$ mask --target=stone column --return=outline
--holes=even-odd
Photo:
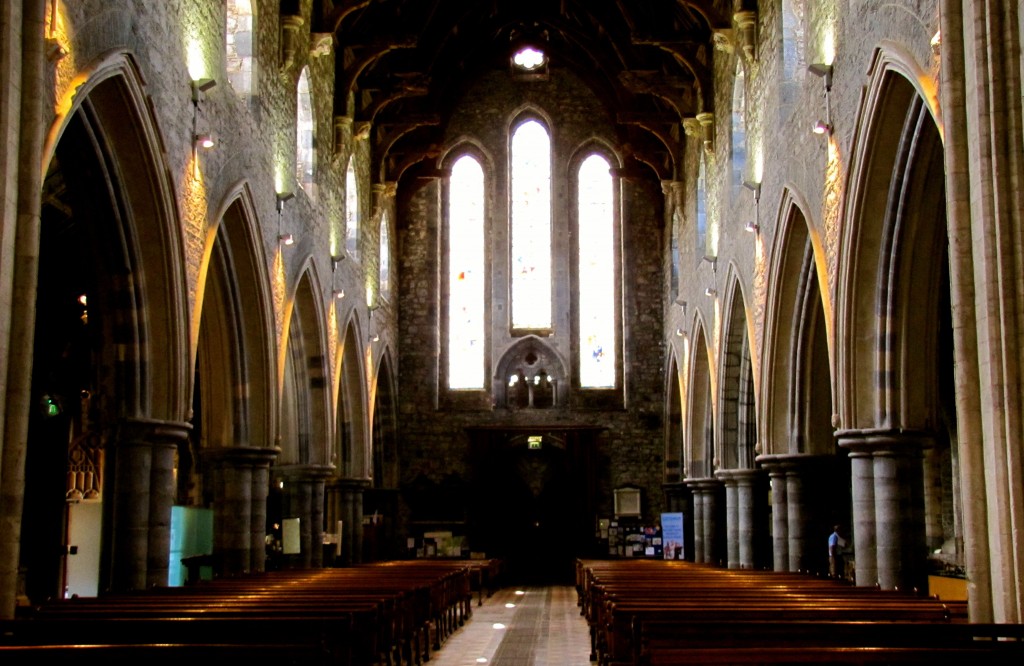
[[[327,514],[333,525],[342,520],[341,553],[338,559],[338,565],[348,565],[362,562],[363,535],[362,520],[362,492],[371,485],[369,479],[332,479],[327,486]]]
[[[116,591],[144,589],[151,585],[166,585],[168,581],[171,509],[175,496],[173,465],[175,449],[186,437],[191,427],[188,423],[137,418],[123,420],[113,445],[112,534],[112,559],[110,567],[110,588]]]
[[[285,556],[285,565],[290,568],[321,568],[323,564],[323,553],[325,481],[334,470],[332,466],[314,465],[291,465],[275,469],[275,474],[280,476],[283,483],[282,518],[298,518],[300,530],[300,553]]]
[[[763,472],[756,469],[721,470],[716,475],[724,481],[726,487],[728,554],[728,568],[752,569],[756,567],[757,534],[765,534],[757,527],[757,502],[754,490],[757,483],[762,477]]]
[[[270,464],[279,452],[277,448],[245,447],[221,447],[203,451],[202,456],[208,466],[213,497],[214,523],[214,570],[218,576],[235,576],[263,570],[265,565],[266,506]]]
[[[803,454],[760,456],[757,461],[769,470],[773,497],[773,521],[776,570],[801,571],[823,571],[827,556],[827,536],[829,532],[825,516],[830,504],[825,494],[834,484],[832,462],[834,457]]]
[[[716,550],[717,531],[719,527],[716,515],[718,504],[717,496],[721,488],[721,482],[714,478],[693,479],[686,482],[693,493],[694,515],[694,561],[700,563],[717,564],[719,560],[719,555]]]
[[[768,470],[771,493],[773,562],[773,570],[778,571],[788,571],[789,561],[788,510],[788,498],[786,490],[785,469],[781,463],[769,460],[765,460],[762,465]]]
[[[854,465],[854,505],[856,576],[859,585],[877,585],[884,589],[922,589],[926,581],[923,565],[927,555],[925,540],[923,484],[923,450],[931,438],[924,433],[911,431],[868,429],[840,431],[837,435],[840,446],[848,450]],[[861,529],[869,536],[866,544],[859,543],[863,537]]]

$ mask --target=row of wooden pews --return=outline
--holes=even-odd
[[[603,666],[637,665],[652,666],[687,663],[718,664],[881,663],[898,664],[933,663],[962,658],[979,659],[984,663],[1024,663],[1024,625],[966,623],[962,606],[952,607],[937,599],[863,587],[797,573],[721,569],[680,561],[636,560],[578,560],[576,578],[579,601],[591,631],[591,659]]]
[[[160,588],[139,592],[49,602],[29,609],[15,620],[0,625],[0,662],[6,666],[37,663],[42,657],[55,657],[84,663],[161,665],[216,662],[220,658],[258,663],[358,666],[421,664],[471,615],[471,569],[465,562],[420,560],[384,563],[335,569],[282,571],[215,581],[184,588]]]

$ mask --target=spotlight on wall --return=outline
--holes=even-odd
[[[284,245],[289,246],[294,244],[294,238],[293,234],[289,233],[281,234],[278,237],[279,242]]]
[[[678,337],[682,337],[684,334],[682,328],[677,328],[675,332],[675,335]]]
[[[717,271],[717,258],[713,257],[706,256],[702,257],[702,261],[706,262],[711,264],[713,272]]]
[[[745,231],[751,233],[755,233],[755,234],[759,232],[759,224],[753,222],[749,222],[744,226]]]
[[[294,198],[295,194],[292,192],[278,192],[276,195],[276,202],[277,212],[282,213],[285,203]]]
[[[345,293],[344,289],[337,289],[333,290],[333,296],[337,299],[342,299],[345,297]]]
[[[337,256],[332,255],[330,258],[331,262],[331,268],[332,272],[336,271],[342,259],[344,259],[344,255],[335,255]]]
[[[711,297],[715,297],[717,294],[717,290],[711,287],[709,287],[705,289],[705,295]]]
[[[192,102],[197,105],[202,97],[202,94],[207,92],[211,89],[216,86],[216,81],[211,78],[204,78],[195,80],[191,81],[192,95]]]
[[[817,120],[812,127],[812,132],[818,135],[832,134],[833,128],[832,124],[822,120]]]
[[[379,339],[379,334],[375,334],[372,338],[372,342],[378,342],[380,338]]]
[[[214,135],[210,133],[203,133],[199,134],[195,134],[193,138],[194,144],[196,148],[210,149],[216,145],[216,141]]]
[[[824,94],[826,110],[826,117],[824,121],[818,120],[813,127],[814,133],[820,135],[825,134],[832,135],[833,127],[831,116],[830,94],[833,78],[833,66],[828,64],[816,63],[809,66],[808,71],[822,78],[824,85]]]
[[[761,183],[753,181],[744,181],[743,185],[746,189],[751,190],[754,194],[755,199],[755,203],[759,201],[761,192]]]
[[[829,64],[819,63],[815,63],[808,66],[808,71],[811,73],[823,78],[824,85],[826,92],[831,90],[833,78],[833,66]]]

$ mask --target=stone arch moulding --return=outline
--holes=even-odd
[[[848,342],[835,350],[837,386],[841,402],[836,408],[842,428],[875,427],[880,416],[874,401],[857,392],[857,385],[864,382],[856,370],[875,367],[873,341],[869,339],[858,340],[852,333],[866,321],[875,321],[874,300],[858,296],[865,289],[874,289],[876,280],[888,281],[884,275],[874,275],[868,284],[865,276],[878,268],[876,264],[866,266],[865,261],[880,256],[880,225],[866,225],[869,215],[888,215],[889,183],[896,175],[893,170],[902,137],[904,116],[916,98],[924,103],[934,122],[941,142],[943,133],[936,90],[926,85],[931,79],[905,50],[888,43],[876,49],[869,73],[870,79],[858,113],[858,121],[853,138],[846,191],[850,192],[843,209],[837,278],[836,339]],[[892,122],[892,114],[899,114],[899,122]]]
[[[365,479],[370,477],[370,443],[369,412],[365,362],[366,358],[362,351],[367,343],[360,339],[357,314],[352,312],[342,330],[340,354],[341,360],[337,365],[334,382],[336,387],[333,413],[334,425],[331,438],[332,446],[342,447],[336,466],[341,477],[352,479]],[[345,446],[351,447],[348,451],[343,450]]]
[[[565,361],[557,351],[546,342],[536,335],[528,335],[517,341],[502,354],[497,363],[493,380],[494,404],[499,407],[510,406],[510,401],[514,397],[510,391],[510,380],[514,373],[518,378],[517,383],[523,381],[532,381],[543,372],[552,383],[552,403],[544,406],[563,407],[568,404],[569,388],[569,377]],[[533,406],[533,402],[528,400],[526,405],[518,406]]]
[[[229,188],[216,210],[205,241],[203,258],[200,265],[192,321],[190,366],[194,368],[202,311],[206,296],[207,275],[215,242],[222,238],[226,244],[232,267],[233,289],[238,299],[238,315],[245,343],[242,358],[249,405],[249,444],[255,446],[273,446],[277,424],[276,357],[273,300],[261,230],[251,189],[246,181],[241,181]]]
[[[726,447],[738,446],[747,440],[739,434],[729,432],[730,424],[737,424],[751,414],[739,414],[748,399],[753,399],[753,415],[756,425],[757,382],[753,328],[742,283],[736,265],[730,262],[725,281],[727,285],[723,309],[724,319],[722,329],[717,372],[718,377],[717,418],[716,458],[721,462],[724,469],[733,469],[743,457],[728,454]],[[740,383],[748,374],[753,383],[753,397],[744,391]],[[736,382],[736,395],[729,395],[730,383]],[[734,467],[726,467],[727,463],[732,463]]]
[[[676,483],[682,481],[682,470],[684,433],[683,429],[685,396],[680,367],[677,363],[677,355],[674,350],[669,356],[667,365],[665,399],[666,399],[665,412],[664,479],[665,483]]]
[[[717,379],[715,373],[714,355],[707,334],[708,328],[699,314],[693,329],[689,361],[688,379],[684,410],[684,478],[710,478],[713,473],[715,428],[715,414],[714,405],[716,393]],[[711,447],[707,448],[706,432],[709,427],[712,432]],[[695,455],[699,448],[700,456]]]
[[[788,454],[788,442],[793,427],[789,378],[796,372],[790,351],[796,332],[798,312],[798,294],[804,275],[805,252],[809,251],[816,269],[830,351],[833,347],[833,331],[830,313],[832,309],[827,287],[825,254],[820,236],[807,216],[809,208],[805,199],[797,190],[787,186],[780,201],[775,234],[769,255],[767,282],[769,286],[765,304],[764,338],[760,356],[760,366],[773,368],[771,372],[760,373],[758,440],[763,454]],[[835,375],[833,371],[831,391],[835,395]]]
[[[75,113],[88,111],[93,132],[102,143],[109,161],[116,165],[122,199],[132,204],[124,207],[122,224],[134,263],[132,269],[153,279],[136,278],[136,303],[141,306],[137,321],[140,344],[136,361],[143,361],[145,376],[160,381],[141,381],[134,405],[126,405],[127,412],[175,422],[186,421],[190,411],[190,386],[188,314],[184,251],[174,192],[157,119],[140,70],[132,54],[125,49],[104,53],[69,80],[74,83],[58,93],[54,118],[43,144],[41,170],[45,175],[66,126]],[[153,313],[167,313],[164,317],[154,317]],[[152,288],[155,283],[164,289]]]

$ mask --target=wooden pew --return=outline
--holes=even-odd
[[[791,663],[833,661],[840,663],[918,663],[963,657],[986,659],[985,663],[1024,662],[1024,625],[972,625],[964,622],[963,608],[922,596],[855,587],[837,581],[790,573],[723,570],[684,562],[580,560],[577,564],[578,603],[591,628],[592,659],[602,664],[739,663]]]
[[[457,623],[466,621],[470,607],[468,566],[449,563],[362,566],[350,568],[275,572],[234,579],[223,579],[188,588],[162,588],[141,592],[50,602],[29,610],[23,618],[3,625],[0,643],[11,660],[39,655],[51,647],[56,655],[70,648],[108,653],[113,660],[131,654],[136,663],[153,663],[144,653],[153,651],[153,660],[170,654],[185,655],[203,649],[246,652],[251,644],[262,645],[266,655],[282,656],[296,652],[304,663],[360,666],[364,664],[418,664],[430,658],[430,626],[435,626],[435,649]]]

